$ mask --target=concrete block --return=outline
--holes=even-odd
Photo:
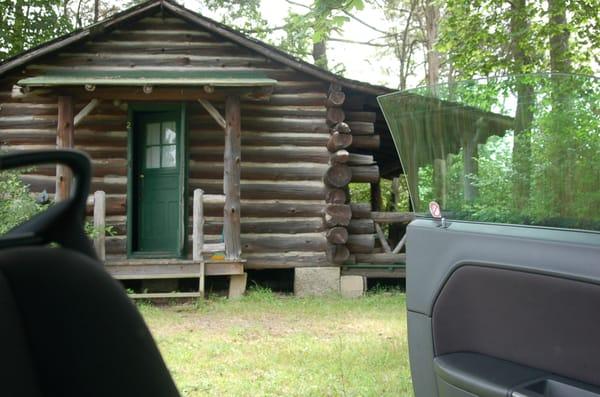
[[[295,268],[294,285],[294,293],[297,297],[320,296],[332,294],[338,294],[340,290],[340,267],[301,267],[299,268]]]
[[[247,272],[242,275],[234,275],[230,276],[230,281],[228,294],[228,298],[233,299],[242,297],[246,290],[247,278]]]
[[[340,277],[340,289],[341,295],[345,298],[356,298],[364,295],[365,288],[365,280],[363,276],[357,275],[346,275]]]

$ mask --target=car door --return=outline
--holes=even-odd
[[[520,397],[560,396],[600,396],[600,159],[600,124],[594,110],[600,108],[598,79],[575,76],[537,75],[503,80],[471,82],[453,87],[455,97],[449,99],[447,86],[379,98],[406,172],[413,205],[420,217],[407,228],[407,307],[410,360],[415,394],[419,397],[507,396]],[[441,215],[434,218],[427,209],[441,207]]]

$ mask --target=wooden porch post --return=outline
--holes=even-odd
[[[225,197],[224,218],[224,224],[223,228],[224,232],[225,257],[229,260],[235,260],[240,259],[241,253],[241,240],[240,235],[241,231],[240,210],[241,206],[240,201],[241,150],[241,123],[240,100],[238,96],[230,96],[226,97],[225,116],[226,125],[225,130],[224,169],[224,185],[223,183]]]
[[[73,100],[71,96],[58,96],[58,113],[57,136],[56,144],[57,149],[72,148],[74,141],[74,117]],[[61,165],[57,165],[56,170],[56,179],[55,202],[61,201],[69,197],[72,179],[72,172],[67,166]]]

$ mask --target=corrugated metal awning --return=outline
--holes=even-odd
[[[132,70],[130,71],[85,71],[49,72],[36,76],[28,77],[18,81],[18,85],[32,87],[74,86],[79,85],[110,86],[200,86],[229,87],[262,87],[275,85],[278,80],[271,79],[260,73],[232,71],[213,71],[209,72],[197,71],[182,72],[160,71],[144,71]]]

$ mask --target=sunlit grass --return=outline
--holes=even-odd
[[[215,297],[195,304],[163,306],[140,305],[141,310],[153,333],[170,370],[182,394],[188,396],[412,396],[408,361],[406,333],[405,296],[400,293],[376,293],[360,299],[350,300],[334,297],[303,299],[275,295],[266,290],[256,290],[237,302]]]

